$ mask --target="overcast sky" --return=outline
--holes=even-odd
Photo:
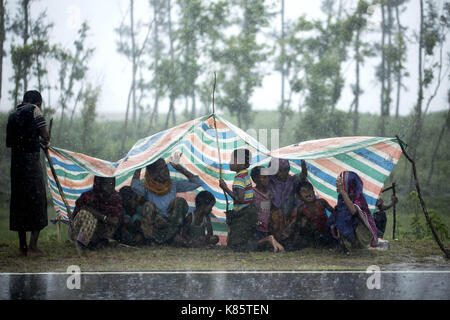
[[[115,31],[128,12],[129,0],[42,0],[31,3],[33,15],[46,9],[49,20],[55,24],[51,35],[53,43],[60,43],[65,47],[72,47],[72,43],[76,38],[78,29],[82,21],[86,20],[90,27],[90,36],[88,41],[91,46],[96,48],[90,63],[89,79],[93,84],[101,86],[102,90],[98,106],[98,113],[125,113],[128,91],[131,80],[131,65],[126,58],[117,53],[116,48],[117,35]],[[362,78],[361,83],[364,93],[360,100],[360,108],[361,112],[379,113],[380,88],[376,79],[374,66],[380,62],[378,57],[366,62],[361,73]],[[280,77],[276,72],[270,73],[272,67],[269,67],[261,88],[256,90],[252,98],[254,109],[276,109],[280,101]],[[404,81],[409,91],[403,92],[400,109],[402,114],[407,114],[412,110],[417,98],[417,44],[413,43],[409,45],[407,66],[410,77]],[[285,0],[286,18],[292,21],[304,14],[311,18],[319,18],[323,16],[320,10],[321,1],[303,0]],[[343,73],[346,82],[338,108],[346,111],[353,98],[349,84],[354,83],[355,65],[352,61],[343,64]],[[8,82],[12,74],[9,55],[4,60],[3,89],[0,110],[7,111],[12,107],[12,103],[7,92],[11,89]],[[401,16],[402,24],[418,30],[419,14],[419,0],[410,0],[407,7],[407,11]],[[449,86],[449,81],[446,77],[430,109],[432,111],[447,109],[446,92]],[[136,19],[146,22],[147,0],[135,0]],[[376,9],[371,19],[372,26],[379,27],[380,11]],[[356,6],[357,0],[343,0],[347,5]],[[8,9],[15,8],[17,1],[9,0]],[[298,97],[294,96],[293,107],[297,111]],[[57,96],[51,97],[50,105],[55,106]],[[184,101],[180,100],[178,111],[182,111],[184,107]],[[279,28],[279,17],[273,23],[274,28]],[[444,52],[450,49],[448,40]],[[413,32],[409,30],[410,39],[413,39]],[[47,100],[47,94],[43,91],[43,97]],[[436,0],[437,4],[442,1]]]

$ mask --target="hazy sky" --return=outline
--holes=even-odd
[[[117,53],[116,48],[117,34],[114,30],[118,27],[128,12],[129,0],[41,0],[32,3],[31,7],[33,14],[47,10],[48,20],[55,24],[51,34],[52,42],[60,43],[65,47],[73,48],[72,42],[76,39],[78,29],[82,21],[87,20],[90,27],[89,45],[96,48],[94,55],[90,62],[89,80],[95,85],[100,85],[102,90],[98,106],[98,113],[124,113],[126,108],[127,96],[131,80],[131,63],[124,57]],[[361,85],[364,92],[360,99],[360,108],[361,112],[379,113],[380,88],[376,79],[374,66],[379,63],[379,57],[366,62],[361,73],[362,78]],[[255,91],[252,100],[255,109],[276,109],[280,100],[280,76],[275,71],[270,74],[272,67],[267,66],[267,76],[263,79],[263,86]],[[404,91],[401,100],[401,114],[407,114],[412,110],[417,98],[417,44],[411,43],[408,52],[409,58],[407,67],[410,77],[404,81],[409,91]],[[305,13],[308,17],[321,18],[320,1],[302,0],[285,0],[286,18],[291,21]],[[353,98],[349,84],[354,83],[355,65],[352,61],[343,64],[343,73],[346,82],[338,108],[347,110]],[[3,89],[0,110],[5,111],[13,107],[7,91],[11,89],[7,81],[12,75],[9,55],[4,60]],[[419,14],[418,0],[410,0],[407,7],[407,11],[401,16],[402,24],[418,30]],[[437,96],[431,106],[430,111],[447,109],[446,92],[450,81],[446,77]],[[146,22],[147,0],[135,0],[135,20]],[[371,19],[372,26],[379,27],[380,11],[376,9]],[[343,0],[346,5],[355,6],[358,0]],[[178,111],[182,111],[184,107],[184,100],[178,100]],[[8,9],[15,8],[17,1],[9,0]],[[294,96],[292,107],[297,111],[298,97]],[[57,97],[55,92],[51,98],[50,104],[54,107]],[[279,18],[273,21],[273,26],[279,29]],[[409,30],[410,39],[413,40],[413,32]],[[48,100],[47,93],[43,92],[44,99]],[[450,49],[447,44],[444,52]]]

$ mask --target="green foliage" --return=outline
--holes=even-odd
[[[251,118],[250,114],[251,108],[250,99],[256,87],[260,86],[263,74],[258,68],[259,64],[266,60],[268,53],[264,50],[265,46],[257,42],[257,36],[266,25],[267,27],[269,18],[267,6],[263,0],[255,0],[247,1],[242,0],[233,2],[237,5],[235,9],[242,11],[236,23],[239,27],[239,33],[224,40],[224,47],[216,56],[221,65],[222,70],[218,79],[218,91],[220,95],[217,100],[217,106],[223,109],[227,109],[231,114],[236,114],[238,118],[238,125],[242,127],[248,127],[251,122]]]
[[[414,206],[414,214],[411,219],[410,230],[404,233],[405,237],[413,239],[432,239],[433,235],[430,227],[423,215],[420,206],[420,204],[417,193],[416,191],[411,191],[407,199],[407,201],[411,202]],[[442,241],[446,241],[450,239],[449,234],[448,227],[443,221],[440,214],[436,210],[432,209],[428,209],[429,217],[434,228],[437,234]]]
[[[320,138],[344,136],[349,135],[349,130],[348,113],[338,110],[334,110],[327,112],[316,112],[312,110],[307,110],[304,114],[300,123],[296,128],[295,135],[299,141],[311,140]]]
[[[84,106],[81,111],[82,117],[82,128],[81,132],[82,147],[85,151],[89,153],[93,152],[91,142],[94,140],[92,139],[95,135],[93,133],[93,129],[95,125],[96,111],[96,107],[100,90],[99,88],[93,89],[90,84],[84,93],[82,100]]]
[[[278,64],[285,62],[288,71],[290,88],[293,92],[305,96],[302,105],[305,111],[302,117],[301,123],[296,130],[296,138],[302,140],[311,137],[329,137],[347,133],[348,126],[345,122],[346,115],[335,110],[345,84],[344,78],[342,74],[342,64],[347,58],[348,49],[356,29],[365,27],[366,21],[363,15],[367,10],[368,4],[362,0],[358,5],[357,13],[341,17],[335,11],[333,1],[322,1],[322,9],[328,18],[324,21],[318,20],[308,20],[306,16],[301,16],[289,30],[285,43],[286,47],[286,54],[283,59],[277,61]],[[362,46],[359,40],[358,45]]]

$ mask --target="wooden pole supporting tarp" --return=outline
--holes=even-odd
[[[216,137],[216,143],[218,151],[219,167],[219,171],[220,179],[222,179],[222,167],[220,150],[220,146],[218,140],[218,134],[216,122],[215,111],[215,107],[214,100],[216,84],[216,72],[214,72],[214,76],[213,95],[213,101],[212,105],[213,111],[213,118],[215,131]],[[227,195],[225,191],[223,191],[225,197],[226,203],[226,212],[228,212],[229,208],[229,204]]]
[[[396,203],[394,200],[393,205],[393,240],[395,240],[396,222]],[[383,193],[387,191],[392,190],[393,192],[393,196],[396,197],[396,192],[395,188],[396,186],[396,182],[394,181],[391,186],[386,188],[382,190],[382,194]]]
[[[403,153],[407,159],[412,165],[413,174],[416,188],[419,200],[425,216],[427,222],[437,243],[441,249],[444,253],[446,258],[449,259],[450,257],[450,253],[448,249],[446,249],[439,237],[433,225],[428,212],[424,201],[422,197],[421,191],[417,175],[416,166],[414,160],[407,154],[403,145],[403,143],[397,134],[396,137],[401,148]]]
[[[41,147],[43,150],[49,164],[50,169],[53,176],[59,192],[64,203],[68,214],[69,220],[71,216],[71,210],[69,205],[67,201],[60,183],[53,165],[53,163],[49,154],[48,149],[48,148],[41,145]],[[60,225],[61,221],[59,216],[57,217],[58,241],[60,241],[61,237],[60,233],[61,231]],[[49,142],[51,138],[51,134],[53,119],[50,120],[49,133]]]
[[[393,240],[395,240],[396,224],[396,201],[394,201],[393,206]],[[395,199],[396,196],[396,192],[395,185],[396,185],[394,181],[392,185],[393,195]]]

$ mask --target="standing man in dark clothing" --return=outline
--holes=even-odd
[[[40,230],[48,225],[46,190],[43,172],[40,160],[40,144],[42,143],[45,147],[49,147],[49,136],[46,126],[46,122],[40,109],[42,98],[38,91],[32,90],[25,93],[22,104],[18,105],[10,115],[7,123],[6,146],[12,149],[11,156],[11,191],[10,214],[10,230],[19,232],[20,255],[45,255],[37,246]],[[30,243],[28,248],[26,236],[26,231],[31,232]]]

